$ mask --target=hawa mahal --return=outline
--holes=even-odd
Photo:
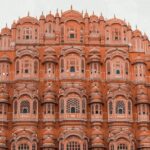
[[[111,19],[105,19],[102,14],[99,17],[94,14],[90,15],[86,12],[78,12],[71,7],[70,10],[54,14],[50,13],[46,15],[42,14],[39,19],[32,17],[28,14],[26,17],[20,18],[12,24],[11,28],[6,27],[1,30],[0,37],[0,150],[150,150],[150,42],[146,34],[142,34],[140,30],[132,30],[130,24],[122,20],[115,17]]]

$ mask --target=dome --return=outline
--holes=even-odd
[[[120,19],[114,17],[113,19],[110,19],[106,21],[106,24],[112,26],[110,25],[117,24],[124,26],[127,26],[126,22]]]
[[[11,35],[11,31],[7,26],[6,24],[6,27],[1,30],[1,35]]]
[[[43,11],[40,17],[40,20],[45,20],[45,15],[44,17]]]
[[[49,21],[53,22],[54,20],[55,19],[53,14],[51,14],[51,10],[50,12],[46,17],[46,22],[50,22]]]
[[[39,21],[34,17],[29,16],[29,13],[28,16],[21,18],[18,20],[17,24],[21,24],[28,23],[35,24],[39,24]]]
[[[133,37],[141,37],[142,35],[141,31],[137,29],[134,31],[133,32]]]
[[[90,17],[90,22],[98,22],[99,21],[98,16],[95,15],[94,12],[93,13]]]

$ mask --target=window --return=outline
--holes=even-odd
[[[29,145],[25,144],[20,144],[18,148],[18,150],[29,150]]]
[[[118,101],[116,104],[116,113],[119,114],[125,114],[125,105],[123,101]]]
[[[86,113],[86,99],[83,99],[82,102],[82,113]]]
[[[69,99],[67,102],[67,113],[79,113],[80,112],[80,108],[79,101],[75,99]]]
[[[116,70],[116,74],[120,74],[120,70]]]
[[[113,112],[113,107],[112,102],[109,102],[109,114],[112,114]]]
[[[114,150],[114,145],[112,144],[111,143],[110,150]]]
[[[75,67],[73,66],[70,67],[70,72],[75,72]]]
[[[111,73],[111,69],[110,62],[107,62],[107,74],[110,75]]]
[[[17,101],[15,101],[14,104],[14,114],[17,114]]]
[[[3,112],[3,104],[0,104],[0,114],[4,113]]]
[[[125,63],[125,72],[127,76],[129,71],[128,67],[128,63]]]
[[[30,113],[30,105],[28,101],[22,101],[20,105],[20,112],[25,114],[26,113]]]
[[[60,109],[61,111],[59,112],[64,113],[64,100],[62,98],[60,101]]]
[[[121,40],[121,32],[118,30],[120,29],[114,28],[112,34],[113,38],[112,36],[112,39],[117,41],[120,40]]]
[[[75,36],[72,32],[70,35],[70,38],[75,38]]]
[[[128,113],[130,116],[131,112],[131,102],[129,100],[128,105]]]
[[[36,114],[37,112],[37,102],[35,100],[33,103],[33,114]]]
[[[72,142],[68,142],[67,145],[67,150],[81,150],[80,144],[79,143],[75,141],[70,141]]]
[[[38,61],[36,59],[34,62],[34,73],[37,74],[38,72]]]
[[[32,28],[24,28],[23,33],[23,38],[24,40],[28,40],[32,39]]]
[[[16,61],[16,74],[19,74],[19,61]]]
[[[127,145],[123,144],[119,144],[117,148],[117,150],[128,150],[128,149]]]
[[[64,59],[61,59],[61,73],[64,72]]]
[[[36,144],[33,144],[32,146],[32,150],[36,150]]]

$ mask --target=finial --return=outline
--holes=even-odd
[[[27,15],[29,18],[30,14],[30,13],[29,10]]]
[[[51,14],[51,10],[49,13]]]
[[[114,13],[114,19],[116,19],[116,15]]]
[[[124,17],[124,22],[126,22],[126,19]]]
[[[73,10],[73,6],[71,5],[70,9]]]
[[[58,13],[58,9],[57,7],[56,13]]]
[[[44,15],[44,12],[42,10],[42,15]]]
[[[6,26],[7,28],[7,24],[6,22]]]
[[[83,9],[82,11],[82,16],[83,14]]]
[[[94,16],[94,12],[93,10],[93,14]]]
[[[61,10],[61,16],[63,14],[63,10]]]
[[[136,24],[136,30],[138,28]]]
[[[101,11],[101,16],[103,16],[102,12]]]

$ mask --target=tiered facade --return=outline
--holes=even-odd
[[[106,20],[102,15],[97,16],[93,13],[90,17],[88,13],[81,13],[72,9],[59,14],[58,12],[54,15],[50,13],[45,16],[42,14],[39,19],[32,17],[28,14],[28,16],[18,19],[18,21],[13,23],[10,30],[7,26],[1,30],[0,41],[0,150],[97,150],[150,150],[150,46],[150,42],[145,34],[144,35],[137,29],[133,31],[130,25],[114,16],[113,19]]]

